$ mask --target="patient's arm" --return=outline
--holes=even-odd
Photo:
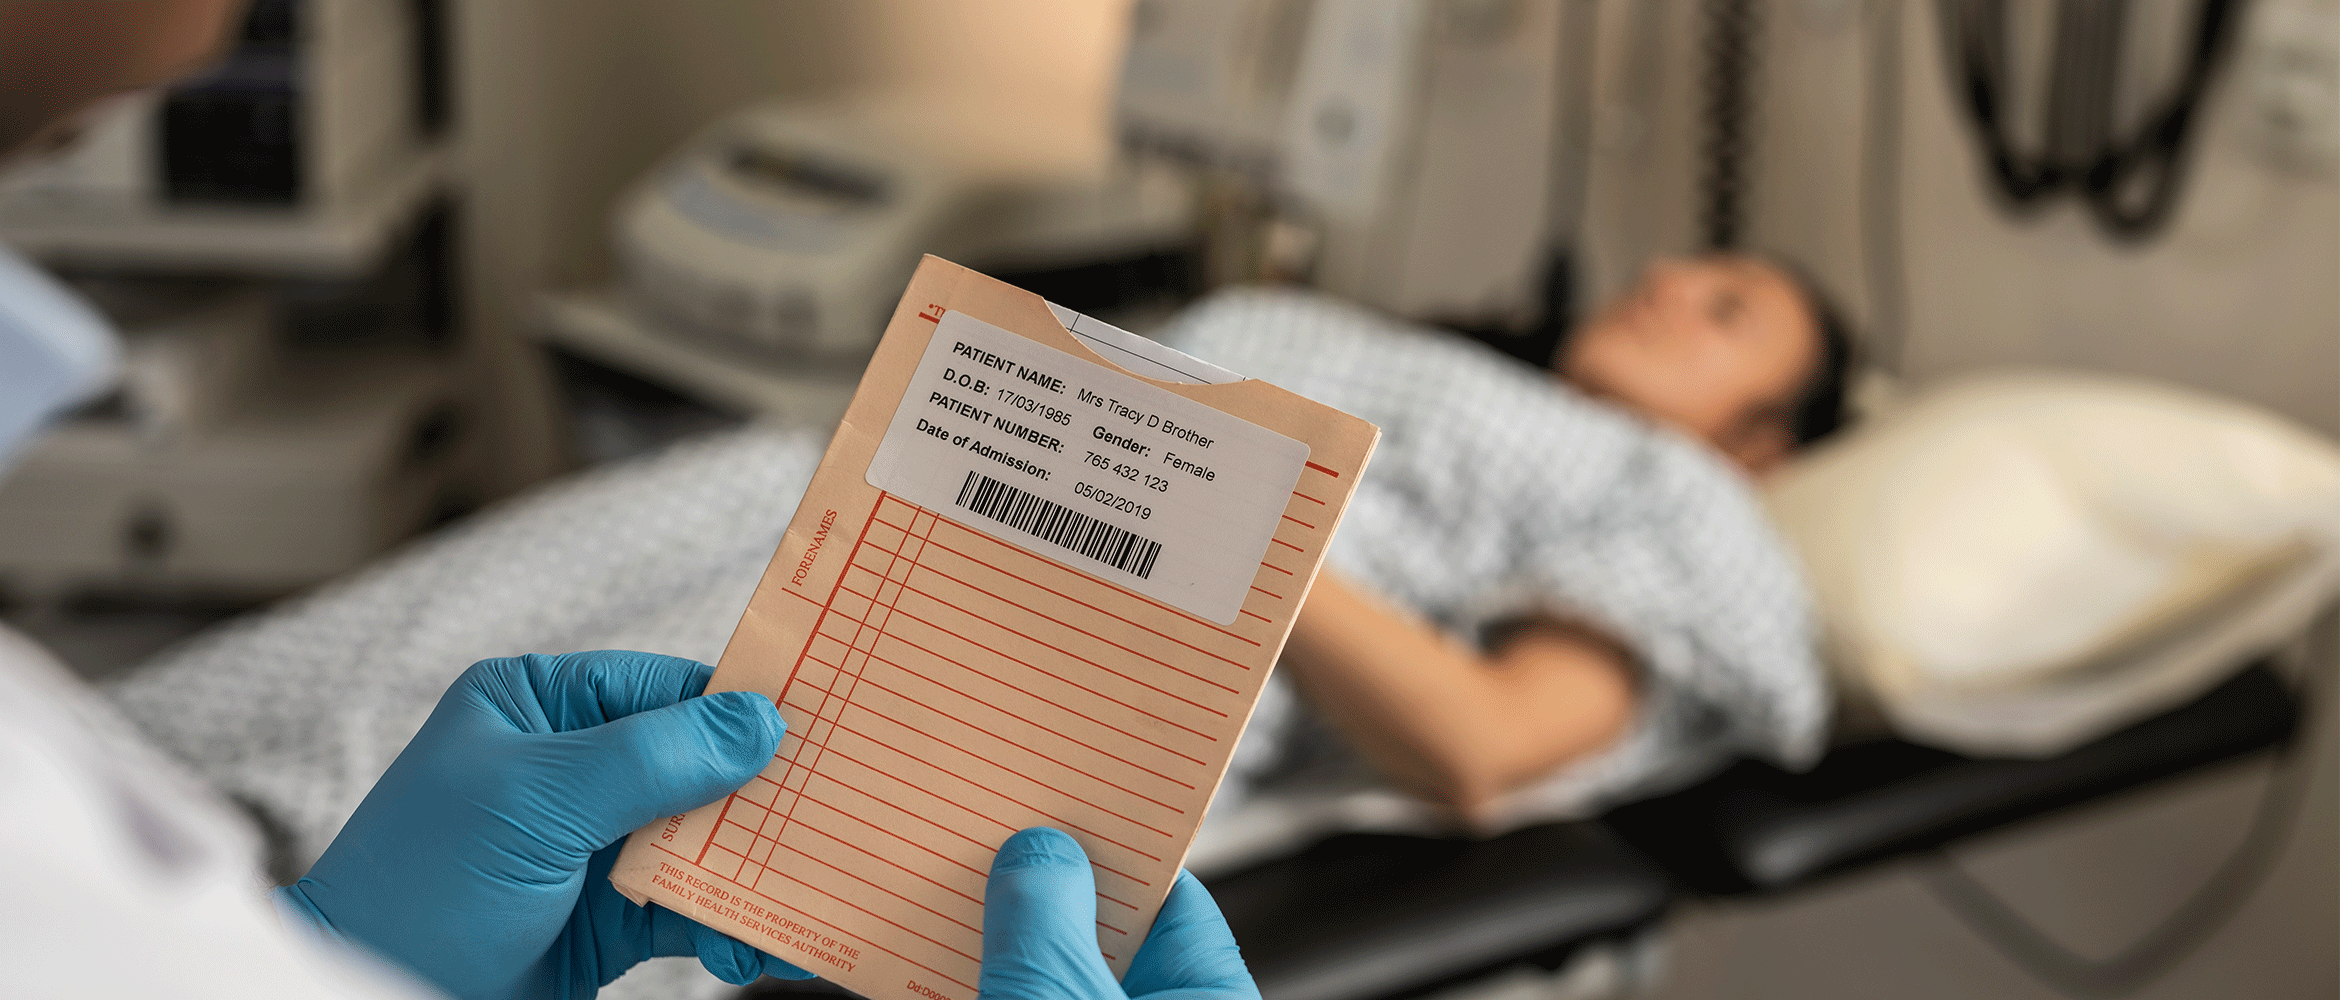
[[[1544,776],[1562,764],[1605,746],[1621,734],[1633,713],[1635,697],[1628,656],[1620,648],[1584,630],[1539,621],[1519,630],[1494,652],[1484,653],[1455,641],[1428,624],[1353,589],[1331,571],[1320,574],[1294,627],[1285,658],[1301,688],[1383,773],[1400,786],[1468,814],[1496,797]]]

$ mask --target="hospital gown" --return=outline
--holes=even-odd
[[[1642,667],[1639,720],[1618,744],[1513,798],[1504,823],[1570,815],[1687,777],[1738,752],[1801,763],[1816,750],[1825,703],[1801,589],[1788,557],[1736,475],[1699,447],[1604,407],[1494,354],[1315,297],[1246,291],[1213,298],[1175,321],[1167,339],[1191,352],[1367,417],[1385,434],[1329,556],[1337,570],[1465,637],[1505,618],[1538,611],[1591,623],[1626,641]],[[227,625],[161,657],[110,692],[159,745],[276,826],[296,867],[316,857],[458,673],[481,657],[629,647],[715,661],[818,464],[827,434],[754,425],[581,474],[500,506],[307,596]],[[1275,686],[1238,751],[1234,790],[1316,776],[1363,783],[1316,795],[1318,824],[1417,826],[1425,815],[1369,785],[1315,717]],[[709,990],[714,982],[681,962],[647,965],[612,995]],[[1212,812],[1214,823],[1242,814],[1231,794]]]
[[[1168,346],[1371,420],[1384,433],[1327,556],[1331,569],[1467,640],[1481,640],[1492,626],[1538,614],[1593,627],[1623,642],[1639,668],[1639,715],[1621,740],[1500,802],[1487,820],[1493,828],[1577,815],[1692,779],[1735,755],[1755,755],[1798,767],[1817,756],[1827,717],[1827,690],[1816,655],[1812,612],[1796,566],[1743,478],[1710,449],[1583,395],[1551,376],[1472,343],[1313,294],[1242,289],[1221,294],[1181,314],[1159,337]],[[1303,707],[1269,706],[1295,743],[1260,756],[1312,756],[1321,775],[1325,756],[1346,757]],[[1385,800],[1366,814],[1404,818],[1379,825],[1420,825],[1428,816]],[[1250,766],[1264,779],[1277,767],[1263,760]]]

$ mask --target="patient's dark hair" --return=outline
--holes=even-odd
[[[1853,331],[1833,301],[1801,267],[1770,255],[1762,258],[1777,268],[1794,283],[1812,316],[1820,339],[1820,354],[1791,416],[1791,430],[1798,448],[1812,445],[1844,427],[1849,422],[1847,402],[1855,359]]]

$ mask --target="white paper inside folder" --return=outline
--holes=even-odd
[[[1065,329],[1108,361],[1132,373],[1159,380],[1189,384],[1227,384],[1246,380],[1244,376],[1224,369],[1120,328],[1050,302],[1048,307]]]

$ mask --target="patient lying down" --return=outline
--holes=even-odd
[[[1288,690],[1264,702],[1238,756],[1237,790],[1304,761],[1335,761],[1493,826],[1583,812],[1750,752],[1794,763],[1816,752],[1826,710],[1801,584],[1745,484],[1832,418],[1841,352],[1826,348],[1812,304],[1782,272],[1750,258],[1712,258],[1657,264],[1635,291],[1580,328],[1546,374],[1467,344],[1311,295],[1254,291],[1224,294],[1187,311],[1165,335],[1176,346],[1367,417],[1386,432],[1289,646],[1288,664],[1313,708],[1291,711]],[[626,647],[716,661],[820,458],[826,433],[756,426],[687,443],[646,459],[592,470],[490,511],[314,594],[216,631],[150,665],[113,692],[125,712],[216,786],[246,801],[280,828],[295,864],[321,849],[463,666],[484,656]]]
[[[1177,348],[1357,414],[1382,425],[1385,435],[1294,632],[1284,662],[1327,742],[1351,747],[1381,779],[1484,826],[1581,812],[1694,772],[1719,756],[1752,752],[1792,762],[1809,755],[1821,733],[1824,697],[1795,570],[1744,485],[1838,422],[1846,344],[1822,305],[1784,270],[1750,256],[1659,261],[1630,292],[1574,331],[1543,373],[1478,348],[1307,295],[1256,291],[1225,294],[1186,313],[1163,338]],[[1238,767],[1264,773],[1305,748],[1286,745],[1248,753]],[[1276,739],[1272,708],[1260,739]],[[1311,727],[1282,724],[1304,742]]]

